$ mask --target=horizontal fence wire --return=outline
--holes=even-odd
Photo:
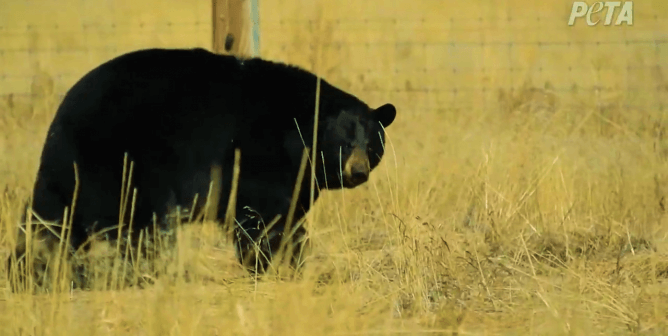
[[[619,103],[629,109],[663,109],[668,91],[662,72],[668,61],[668,16],[639,10],[634,14],[635,27],[602,26],[588,27],[583,23],[573,28],[567,25],[570,4],[558,4],[563,10],[524,12],[515,16],[510,4],[494,13],[473,14],[444,8],[433,13],[415,10],[399,15],[373,16],[367,13],[362,5],[347,15],[333,14],[325,18],[303,12],[292,16],[279,6],[260,2],[261,57],[297,64],[318,73],[337,85],[377,100],[392,95],[414,103],[414,111],[432,111],[451,106],[475,106],[487,108],[496,102],[499,92],[515,92],[532,88],[557,96],[569,95],[618,97]],[[116,15],[113,19],[95,20],[82,11],[73,21],[28,19],[0,24],[0,98],[29,99],[34,96],[36,77],[45,76],[53,83],[53,94],[61,99],[69,87],[88,71],[106,60],[132,50],[157,47],[199,47],[210,49],[211,31],[210,10],[200,2],[181,4],[181,11],[145,18],[141,15]],[[316,70],[315,53],[321,53],[323,60]],[[378,6],[384,8],[402,2],[395,0]],[[180,19],[185,9],[190,20]]]

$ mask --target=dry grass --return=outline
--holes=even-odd
[[[269,57],[287,59],[313,70],[376,105],[391,100],[400,110],[396,121],[388,130],[388,150],[382,164],[366,185],[354,190],[326,193],[308,218],[314,248],[302,279],[289,281],[274,277],[251,279],[237,265],[230,245],[212,222],[184,228],[171,259],[166,259],[167,274],[145,288],[127,287],[100,280],[95,290],[33,295],[9,293],[6,278],[0,277],[0,335],[172,334],[221,335],[441,334],[454,335],[618,335],[627,334],[660,335],[668,333],[668,220],[665,203],[668,161],[665,114],[659,105],[665,92],[616,90],[608,96],[584,91],[567,93],[523,79],[525,86],[471,97],[469,105],[454,104],[450,92],[413,92],[409,85],[442,83],[427,73],[408,78],[404,91],[375,94],[367,89],[396,85],[392,65],[416,61],[422,54],[414,50],[397,50],[396,60],[379,55],[379,64],[366,60],[366,66],[380,71],[359,79],[346,63],[356,55],[353,47],[308,50],[309,43],[320,47],[340,37],[327,18],[313,14],[319,26],[310,32],[295,26],[287,51],[272,51],[272,41],[263,45]],[[0,157],[5,190],[0,200],[0,246],[3,258],[12,246],[21,203],[29,193],[46,129],[58,103],[44,79],[29,103],[0,101]],[[572,77],[573,82],[590,82],[601,66],[585,62]],[[504,84],[499,73],[454,83],[462,87],[478,87],[482,82]],[[642,73],[620,68],[627,84],[646,81]],[[598,60],[616,49],[592,46],[586,54]],[[625,59],[637,66],[654,65],[638,55]],[[282,3],[283,12],[295,11],[295,17],[311,15],[296,10]],[[657,60],[653,71],[660,74],[668,65]],[[562,68],[555,67],[553,83],[563,77]],[[98,273],[110,273],[114,267],[99,264]],[[662,78],[652,78],[657,86],[666,85]],[[541,60],[541,52],[529,58]]]

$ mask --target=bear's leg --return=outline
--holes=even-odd
[[[21,226],[18,231],[17,244],[12,254],[7,258],[7,273],[11,289],[15,292],[21,288],[31,291],[35,288],[41,287],[47,289],[52,285],[54,267],[57,260],[58,251],[61,247],[60,241],[62,217],[66,204],[59,189],[53,183],[49,183],[49,178],[38,177],[32,203],[25,202],[21,222]],[[66,243],[62,245],[63,258],[59,261],[67,261],[72,251],[70,244]],[[30,265],[33,272],[29,275],[32,279],[33,288],[27,288],[26,269]],[[43,221],[39,220],[33,216],[33,212],[28,213],[31,205],[32,209]],[[27,236],[28,225],[32,232],[31,237]],[[30,263],[27,263],[28,251],[30,246]],[[61,267],[68,264],[64,263]]]
[[[70,267],[66,270],[71,274],[72,286],[76,288],[85,288],[90,285],[84,259],[71,258],[78,249],[87,252],[91,246],[91,239],[95,240],[109,238],[112,248],[116,246],[117,230],[112,227],[118,225],[118,219],[111,216],[93,219],[88,217],[82,217],[75,214],[72,231],[67,242],[64,242],[61,248],[61,227],[53,225],[48,228],[34,219],[24,225],[31,225],[33,233],[30,242],[31,247],[32,273],[33,284],[32,288],[51,289],[54,277],[54,265],[60,249],[63,253],[60,267]],[[22,288],[27,289],[26,274],[27,249],[28,244],[25,227],[19,231],[18,242],[14,254],[9,256],[7,263],[8,277],[13,291],[17,292]],[[93,237],[97,231],[104,231],[105,228],[113,228],[109,232],[98,237]],[[133,231],[133,238],[130,242],[135,243],[142,228]],[[125,258],[125,248],[121,248],[120,257],[123,261]],[[125,242],[127,238],[127,230],[123,230],[121,237]],[[95,223],[88,227],[82,228],[80,223]],[[130,245],[135,249],[135,245]]]
[[[32,225],[33,234],[30,240],[30,255],[28,255],[28,238],[25,231],[21,230],[19,232],[18,242],[13,254],[8,257],[7,264],[7,269],[11,290],[16,292],[22,289],[30,291],[34,288],[50,289],[54,278],[55,265],[60,247],[60,240],[55,233],[42,225],[36,225],[28,223],[27,225]],[[25,278],[28,258],[31,257],[32,276],[33,284],[32,288],[27,288],[28,284]],[[61,267],[67,265],[68,257],[71,251],[69,244],[66,243],[63,250],[64,258],[59,260],[66,263],[61,263]],[[54,227],[49,228],[59,233],[59,227]]]
[[[280,251],[282,241],[285,239],[284,251],[289,258],[291,267],[298,270],[302,264],[305,257],[305,253],[309,245],[306,235],[307,231],[301,224],[301,222],[297,222],[298,226],[291,229],[292,235],[285,231],[285,219],[282,218],[266,232],[263,225],[257,221],[253,220],[248,220],[242,224],[242,228],[236,226],[234,234],[234,239],[236,254],[241,264],[252,272],[260,274],[266,272],[270,264],[275,261],[277,255]],[[251,223],[256,225],[247,225]]]

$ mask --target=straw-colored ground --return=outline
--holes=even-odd
[[[263,4],[263,36],[262,55],[301,64],[377,106],[389,100],[398,107],[399,115],[388,131],[388,152],[368,184],[354,190],[326,193],[308,218],[313,250],[302,280],[251,279],[238,267],[229,243],[211,223],[186,228],[169,267],[170,276],[158,277],[155,284],[144,288],[115,288],[100,281],[99,290],[33,295],[9,293],[6,277],[0,275],[0,335],[391,335],[395,334],[494,335],[668,335],[668,152],[666,107],[665,42],[660,42],[667,12],[664,1],[642,1],[653,8],[636,6],[635,27],[566,26],[571,1],[508,1],[488,9],[486,1],[470,1],[454,16],[456,4],[426,1],[391,1],[375,9],[353,1],[314,2],[300,1]],[[29,194],[46,130],[58,103],[56,90],[49,74],[64,71],[45,59],[32,87],[33,100],[0,100],[0,174],[5,192],[0,197],[0,255],[3,260],[12,246],[21,203]],[[554,45],[545,49],[528,43],[570,41],[589,42],[570,47]],[[481,40],[487,47],[449,48],[449,42]],[[492,45],[496,41],[525,41],[513,47]],[[452,87],[460,87],[459,96],[452,95]],[[564,91],[577,83],[581,90]],[[380,18],[396,16],[399,23]],[[541,24],[527,20],[542,16]],[[595,84],[604,91],[587,90]],[[505,20],[511,14],[523,19]],[[442,89],[424,92],[423,87]]]

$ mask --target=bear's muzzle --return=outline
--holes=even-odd
[[[367,152],[358,147],[354,147],[344,166],[343,175],[343,186],[347,188],[353,188],[367,181],[370,173],[370,164]]]

